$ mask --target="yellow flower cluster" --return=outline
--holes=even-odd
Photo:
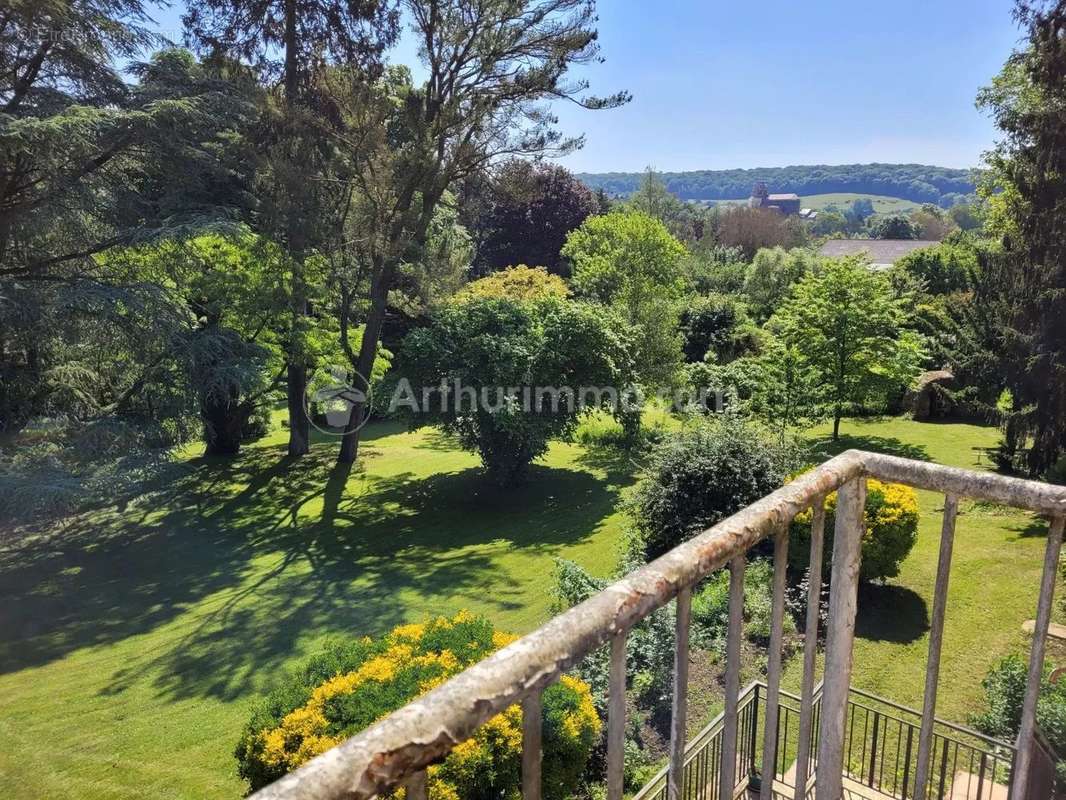
[[[899,484],[884,483],[870,478],[868,482],[868,492],[879,492],[885,500],[877,509],[872,519],[867,514],[866,525],[868,535],[871,529],[883,525],[895,525],[908,522],[912,518],[917,519],[918,511],[917,497],[915,492],[912,488]]]
[[[515,641],[518,637],[497,631],[465,611],[450,618],[440,617],[424,623],[400,625],[387,635],[374,654],[352,671],[336,675],[313,689],[307,702],[283,716],[275,727],[261,730],[258,735],[258,758],[274,771],[288,772],[334,746],[351,733],[351,713],[357,713],[357,718],[386,716],[394,707],[377,707],[379,693],[370,684],[418,686],[415,694],[426,693],[480,658]],[[518,774],[522,743],[522,708],[516,703],[485,723],[474,736],[456,746],[445,761],[428,769],[430,800],[458,800],[466,788],[484,783],[484,776],[491,771],[503,785]],[[559,734],[586,753],[600,733],[600,724],[587,683],[565,675],[556,689],[567,692]],[[336,702],[358,692],[363,693],[341,705]],[[397,800],[405,798],[402,788],[391,795]],[[347,715],[346,720],[329,719],[340,713]],[[359,712],[337,710],[349,707],[359,708]]]
[[[573,691],[578,696],[578,705],[575,711],[564,718],[563,726],[567,734],[575,739],[583,738],[587,732],[594,739],[600,735],[601,723],[594,706],[589,685],[579,679],[565,675],[560,678],[560,683]]]
[[[917,495],[912,488],[901,484],[885,483],[872,478],[867,481],[867,494],[879,493],[883,499],[871,515],[869,505],[864,512],[865,533],[864,538],[871,538],[879,528],[903,523],[908,524],[912,521],[916,524],[918,516]],[[837,493],[833,492],[826,497],[825,505],[827,514],[834,514],[837,501]],[[810,523],[812,515],[811,509],[807,509],[796,516],[794,521],[806,525]]]
[[[459,662],[452,652],[446,651],[415,656],[410,644],[396,643],[382,655],[370,659],[357,670],[331,678],[314,690],[310,699],[305,705],[287,714],[276,728],[263,733],[263,760],[273,766],[283,766],[290,771],[339,743],[342,738],[328,734],[330,722],[325,715],[326,702],[340,695],[349,694],[368,682],[387,683],[393,680],[400,669],[429,669],[436,674],[420,683],[421,691],[427,691],[458,670]],[[395,637],[401,640],[409,637]]]

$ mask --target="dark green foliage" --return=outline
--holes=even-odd
[[[1020,437],[1008,443],[1011,450],[1025,450],[1023,462],[1030,475],[1043,475],[1066,451],[1066,326],[1062,322],[1063,297],[1066,290],[1066,233],[1063,210],[1066,205],[1066,125],[1062,124],[1066,99],[1066,5],[1061,2],[1017,2],[1015,16],[1026,32],[1027,45],[1012,54],[1000,75],[979,95],[979,104],[991,113],[1001,133],[997,148],[989,155],[988,226],[1003,238],[1003,253],[990,267],[987,278],[993,307],[998,313],[993,321],[992,352],[1020,409],[1029,409],[1026,421],[1014,431]]]
[[[879,239],[897,239],[912,240],[920,238],[920,232],[917,226],[909,219],[902,215],[892,215],[878,219],[871,227],[871,237]]]
[[[681,313],[680,327],[684,340],[683,349],[687,362],[699,362],[705,359],[724,364],[758,349],[760,337],[758,329],[750,320],[743,305],[737,298],[727,295],[712,295],[692,298]]]
[[[630,501],[630,509],[637,523],[629,548],[633,555],[651,560],[780,487],[793,463],[793,450],[740,420],[727,416],[717,421],[695,425],[669,437],[655,449]]]
[[[682,269],[687,281],[695,291],[701,294],[739,294],[743,287],[747,266],[741,248],[714,245],[708,246],[704,243],[687,255],[681,262]]]
[[[723,569],[710,576],[694,595],[692,603],[692,620],[697,641],[707,646],[717,643],[724,639],[728,628],[729,584],[729,569]],[[772,587],[773,567],[771,562],[765,559],[754,559],[746,565],[744,580],[744,635],[753,641],[764,645],[769,642],[772,611]],[[795,624],[790,614],[784,617],[784,629],[786,634],[795,632]]]
[[[654,612],[629,631],[626,641],[628,685],[635,693],[641,707],[654,713],[668,712],[672,689],[675,631],[675,609],[672,603]],[[593,578],[579,565],[563,559],[557,559],[552,591],[555,611],[563,611],[582,602],[607,586],[609,581]],[[601,715],[606,714],[609,682],[609,648],[600,648],[585,658],[578,667],[578,675],[590,685],[594,701]]]
[[[460,218],[476,241],[475,273],[482,274],[521,264],[544,267],[553,274],[566,274],[568,267],[559,255],[567,236],[591,215],[598,213],[598,205],[591,191],[562,166],[516,159],[504,163],[486,179],[467,181],[460,197]]]
[[[1003,738],[1009,741],[1014,739],[1019,729],[1027,679],[1027,664],[1020,656],[1013,654],[1005,658],[992,668],[982,682],[986,695],[986,709],[971,718],[972,724],[979,730],[989,735]]]
[[[755,182],[763,182],[775,192],[794,192],[801,195],[832,193],[853,193],[887,195],[919,202],[937,202],[942,194],[971,194],[975,189],[970,171],[913,164],[854,164],[834,166],[796,166],[773,168],[660,173],[659,177],[670,191],[682,199],[710,200],[747,198]],[[638,190],[643,173],[600,173],[577,175],[593,189],[602,188],[612,194],[628,195]]]
[[[442,411],[440,393],[435,393],[429,408],[412,416],[414,424],[438,424],[457,435],[462,446],[480,454],[493,479],[504,486],[522,482],[529,464],[547,450],[549,439],[569,436],[577,425],[582,398],[575,395],[583,387],[624,387],[628,384],[632,366],[627,345],[619,336],[620,327],[605,310],[594,306],[552,299],[527,304],[503,299],[474,299],[442,308],[429,327],[409,333],[401,348],[402,373],[421,404],[422,387],[454,386],[455,382],[477,394],[476,409],[469,395],[458,402],[447,401]],[[574,395],[533,394],[536,387],[571,388]]]
[[[971,718],[971,724],[980,731],[990,736],[1013,742],[1019,730],[1027,680],[1028,664],[1020,655],[1011,654],[992,667],[982,682],[986,697],[984,710]],[[1045,668],[1037,708],[1037,725],[1057,754],[1066,754],[1066,681],[1052,683]],[[1063,763],[1059,762],[1059,771],[1061,776]]]
[[[939,245],[915,251],[905,256],[896,263],[895,268],[905,270],[922,281],[925,290],[933,294],[946,294],[965,290],[974,283],[974,274],[978,268],[978,261],[975,249],[967,244],[955,244],[944,242]]]

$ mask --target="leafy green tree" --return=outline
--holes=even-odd
[[[81,339],[104,326],[136,348],[142,330],[116,313],[144,302],[151,287],[116,283],[100,273],[93,256],[113,246],[165,236],[220,216],[235,198],[231,187],[240,183],[239,174],[222,179],[227,128],[238,122],[245,107],[241,95],[184,53],[170,50],[139,66],[140,82],[130,85],[115,71],[113,63],[155,40],[139,26],[145,20],[140,4],[122,2],[102,6],[75,4],[51,16],[46,5],[21,4],[8,16],[0,41],[0,61],[11,67],[0,71],[0,95],[5,113],[0,124],[0,170],[6,176],[0,187],[0,349],[0,427],[14,433],[39,413],[62,413],[63,402],[48,377],[62,370],[73,380],[77,371],[84,376],[80,397],[94,396],[102,408],[110,404],[92,385],[105,383],[84,370],[66,370],[63,363],[80,351]]]
[[[336,209],[345,207],[335,150],[329,146],[328,130],[335,115],[332,101],[323,91],[322,73],[329,62],[342,62],[369,81],[380,72],[382,54],[397,39],[399,14],[392,0],[189,0],[183,20],[188,36],[204,53],[252,63],[259,81],[267,88],[255,127],[250,133],[258,157],[256,167],[257,207],[249,219],[261,233],[284,248],[292,264],[290,292],[291,304],[286,383],[289,418],[289,455],[303,455],[310,447],[310,431],[306,403],[309,371],[315,367],[310,295],[319,290],[309,279],[313,266],[304,262],[315,258],[340,222]]]
[[[777,429],[783,440],[789,430],[804,427],[819,417],[818,404],[820,396],[819,376],[797,347],[789,345],[770,334],[761,354],[736,363],[736,372],[746,372],[750,381],[747,400],[747,409]]]
[[[920,228],[906,216],[896,214],[883,217],[877,220],[870,229],[871,236],[878,239],[898,239],[911,240],[920,238]]]
[[[838,210],[825,208],[818,212],[818,216],[810,225],[810,231],[815,236],[832,236],[845,233],[848,229],[848,221],[844,214]]]
[[[699,362],[707,360],[723,364],[758,350],[761,342],[760,331],[750,319],[743,303],[736,296],[726,295],[697,296],[687,302],[681,314],[680,327],[684,341],[683,349],[686,360],[690,362]]]
[[[162,287],[173,306],[172,315],[182,323],[174,328],[169,356],[182,368],[191,393],[195,394],[207,455],[235,455],[248,434],[248,423],[257,411],[268,407],[285,375],[286,362],[284,344],[287,333],[291,266],[279,248],[246,231],[233,235],[205,234],[186,240],[172,240],[153,245],[109,251],[105,264],[112,274]],[[335,340],[327,319],[319,316],[314,334],[320,349],[326,351]],[[148,377],[152,383],[165,375],[158,372]]]
[[[979,267],[976,249],[965,244],[942,243],[936,246],[913,251],[902,258],[895,264],[895,269],[905,271],[921,280],[926,290],[933,294],[947,294],[966,290],[972,284],[972,279]]]
[[[671,384],[681,363],[681,337],[678,331],[678,301],[684,293],[685,285],[681,262],[686,252],[683,244],[673,237],[661,222],[641,212],[617,211],[606,215],[592,217],[568,236],[562,254],[573,263],[573,284],[576,294],[610,306],[633,330],[637,376],[646,385],[658,387]]]
[[[908,305],[905,299],[895,297],[887,280],[882,274],[871,271],[861,260],[847,258],[827,261],[822,271],[804,278],[771,321],[783,344],[801,354],[803,366],[816,374],[822,389],[818,404],[823,414],[833,419],[833,439],[838,439],[840,421],[845,414],[874,402],[882,403],[891,392],[902,391],[919,372],[924,356],[924,343],[921,336],[905,327]]]
[[[947,211],[948,215],[959,229],[963,231],[970,231],[979,229],[983,224],[984,212],[979,206],[973,203],[962,203],[953,206]]]
[[[917,238],[927,240],[941,241],[959,230],[953,219],[935,204],[927,203],[918,210],[911,213],[910,218],[911,223],[915,226],[918,232]]]
[[[755,318],[761,322],[769,318],[788,295],[794,285],[804,277],[814,272],[818,263],[818,258],[813,252],[799,248],[787,250],[781,247],[759,249],[747,270],[743,290]]]
[[[616,322],[600,307],[551,298],[529,303],[493,298],[474,298],[442,308],[428,327],[415,330],[405,338],[400,351],[401,375],[393,394],[397,410],[411,413],[415,424],[437,424],[457,436],[463,448],[479,453],[493,481],[507,487],[523,482],[531,462],[546,452],[550,438],[569,436],[575,430],[582,408],[611,404],[611,395],[596,393],[580,396],[581,387],[622,387],[630,378],[630,355]],[[436,389],[424,403],[423,387]]]
[[[686,243],[694,243],[702,239],[705,231],[704,219],[700,207],[683,201],[667,189],[666,185],[658,174],[650,166],[646,171],[637,190],[629,198],[626,205],[632,209],[646,214],[657,219],[664,224],[673,236]]]
[[[868,219],[873,216],[875,212],[872,201],[868,198],[856,198],[850,205],[844,214],[849,226],[849,230],[854,231],[861,229]]]
[[[357,381],[371,370],[388,306],[388,299],[401,266],[422,253],[437,206],[450,187],[504,156],[562,155],[580,146],[583,140],[563,137],[555,127],[555,118],[542,112],[544,101],[566,98],[590,109],[607,109],[629,101],[626,92],[603,98],[586,95],[587,83],[566,78],[570,68],[598,58],[594,5],[584,0],[490,0],[473,4],[465,0],[402,1],[401,5],[416,34],[426,79],[416,86],[407,70],[389,70],[378,80],[367,81],[363,71],[342,66],[324,74],[340,128],[334,139],[351,171],[349,219],[358,225],[358,235],[342,239],[365,278],[353,303],[365,327],[355,369]],[[355,403],[337,460],[349,463],[356,460],[364,403]]]

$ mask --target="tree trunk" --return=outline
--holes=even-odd
[[[203,421],[206,446],[204,454],[216,456],[236,456],[240,449],[242,428],[251,412],[251,408],[237,403],[232,399],[221,400],[212,396],[201,398],[201,416]]]
[[[288,454],[292,456],[299,456],[309,452],[310,436],[310,423],[308,411],[306,405],[307,371],[303,365],[290,363],[287,368],[287,404],[289,420],[289,431]]]
[[[288,452],[289,456],[301,456],[309,452],[310,438],[310,422],[306,405],[307,366],[303,361],[302,349],[295,341],[297,329],[301,326],[301,318],[307,314],[306,291],[303,280],[303,263],[305,238],[295,203],[290,199],[287,215],[287,242],[289,254],[293,263],[292,287],[293,339],[289,346],[287,373],[287,405],[289,421],[289,433]],[[298,99],[297,48],[297,15],[296,0],[285,0],[284,48],[285,52],[283,84],[285,88],[285,102],[290,116],[294,113]]]
[[[839,409],[836,409],[834,412],[833,435],[832,436],[833,441],[839,441],[839,431],[841,419],[841,414]]]
[[[363,334],[356,366],[357,374],[354,378],[353,387],[362,391],[365,396],[369,396],[369,386],[377,353],[379,339],[387,308],[388,285],[391,281],[392,268],[387,268],[379,279],[375,282],[371,292],[371,306]],[[356,401],[352,406],[338,455],[338,464],[353,464],[357,460],[360,431],[367,412],[365,401]]]
[[[363,333],[359,354],[356,365],[355,388],[362,390],[365,396],[369,396],[369,386],[378,349],[380,336],[387,309],[388,295],[400,259],[396,258],[382,262],[378,273],[372,278],[370,294],[370,308]],[[352,464],[357,460],[360,431],[366,412],[366,401],[358,401],[353,404],[338,455],[338,464]],[[409,243],[420,247],[424,245],[433,212],[443,192],[443,187],[430,192],[423,192],[420,219]],[[390,232],[393,241],[398,241],[402,234],[402,224],[398,219]],[[414,189],[410,187],[405,201],[410,204],[415,194]]]

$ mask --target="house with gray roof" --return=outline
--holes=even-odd
[[[903,257],[916,250],[941,244],[934,240],[870,239],[833,239],[826,242],[819,251],[822,256],[834,258],[866,254],[872,268],[876,270],[887,270]]]

